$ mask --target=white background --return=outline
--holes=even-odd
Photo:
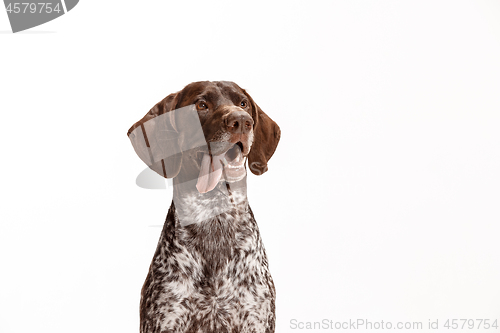
[[[500,319],[500,3],[496,1],[354,1],[268,2],[102,1],[82,0],[69,14],[23,33],[11,34],[6,12],[0,11],[1,200],[0,217],[0,332],[138,332],[140,292],[171,200],[171,190],[147,190],[137,187],[134,179],[144,168],[126,136],[127,129],[163,97],[197,80],[232,80],[247,89],[263,110],[281,126],[282,138],[265,176],[249,175],[249,198],[265,243],[277,291],[277,332],[295,332],[289,321],[345,320],[362,318],[374,321],[419,321],[438,320],[441,328],[447,318]]]

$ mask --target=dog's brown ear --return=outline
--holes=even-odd
[[[244,91],[252,105],[252,115],[254,122],[254,137],[252,146],[248,156],[248,165],[253,174],[258,175],[265,173],[268,169],[268,162],[276,150],[281,134],[279,126],[268,116],[261,109],[254,101],[249,94]]]
[[[178,92],[168,96],[154,106],[142,119],[137,122],[129,129],[127,134],[138,156],[153,170],[165,178],[173,178],[179,173],[181,166],[182,153],[180,147],[181,136],[178,132],[175,122],[175,110],[178,100]]]

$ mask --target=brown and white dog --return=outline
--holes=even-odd
[[[269,333],[275,331],[275,288],[269,271],[267,259],[258,228],[246,196],[246,159],[252,173],[259,175],[267,171],[267,165],[277,146],[280,136],[279,126],[263,112],[247,92],[234,83],[221,81],[215,82],[204,81],[190,84],[180,91],[169,95],[155,106],[139,121],[130,128],[128,135],[138,155],[154,170],[166,178],[173,178],[174,191],[173,198],[141,295],[140,316],[140,333],[176,332],[223,333],[238,332]]]

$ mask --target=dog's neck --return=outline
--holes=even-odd
[[[221,180],[218,185],[211,191],[207,193],[199,193],[195,188],[196,180],[177,184],[174,178],[174,185],[173,202],[175,206],[180,226],[184,227],[191,224],[203,223],[203,222],[220,216],[224,216],[228,214],[233,215],[239,212],[245,212],[248,206],[246,186],[246,177],[240,181],[233,183],[227,183]]]
[[[202,268],[202,278],[208,283],[219,274],[223,274],[228,262],[241,250],[250,251],[252,247],[253,236],[256,226],[246,198],[246,179],[242,179],[241,184],[229,183],[229,191],[224,181],[220,182],[215,189],[207,193],[202,194],[195,190],[186,191],[186,186],[174,185],[174,193],[173,202],[169,214],[173,214],[170,224],[167,216],[167,223],[164,228],[164,238],[173,242],[190,253],[193,257],[201,258],[199,262]]]

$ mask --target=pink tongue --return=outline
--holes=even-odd
[[[210,155],[205,153],[201,163],[201,167],[196,187],[200,193],[206,193],[214,189],[218,183],[221,177],[222,173],[222,164],[221,160],[224,158],[224,154],[218,155],[212,157],[212,162]]]

